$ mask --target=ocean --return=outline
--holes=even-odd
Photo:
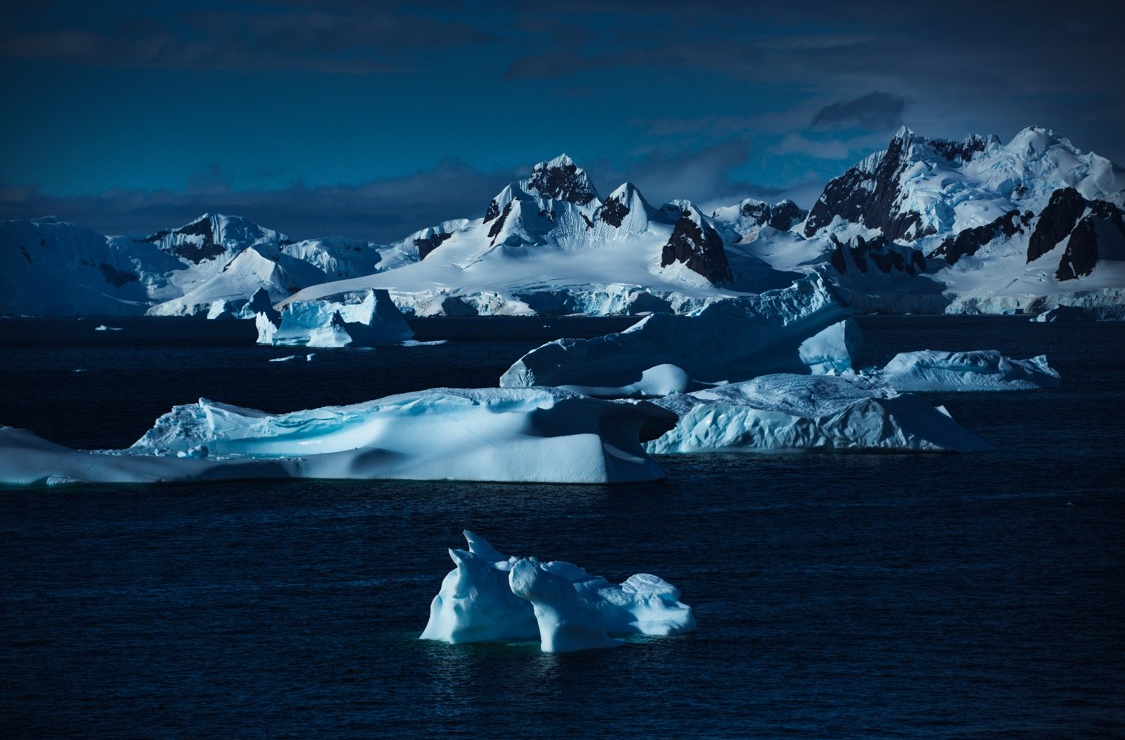
[[[16,738],[598,738],[1089,738],[1125,736],[1125,469],[1118,426],[1125,410],[1125,323],[1031,325],[1024,317],[868,317],[861,319],[873,363],[916,349],[996,349],[1019,358],[1044,353],[1063,376],[1062,388],[1029,392],[930,395],[996,450],[970,454],[714,454],[663,457],[668,479],[656,483],[602,486],[360,481],[313,481],[0,489],[0,735]],[[123,447],[135,441],[171,406],[206,398],[275,412],[359,401],[430,386],[490,386],[521,353],[557,336],[590,336],[625,327],[629,319],[419,319],[419,338],[445,343],[374,350],[303,350],[257,347],[246,323],[142,319],[0,319],[0,421],[78,448]],[[464,529],[484,535],[501,553],[567,560],[616,582],[643,571],[675,583],[695,611],[698,632],[669,638],[634,638],[617,650],[547,656],[533,643],[448,646],[417,639]]]

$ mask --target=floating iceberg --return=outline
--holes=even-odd
[[[277,318],[264,311],[255,315],[259,344],[319,347],[371,347],[401,344],[413,337],[413,332],[385,289],[368,290],[362,301],[357,303],[341,303],[325,301],[296,302],[287,304]]]
[[[675,428],[644,446],[652,454],[739,450],[756,451],[804,450],[967,451],[988,450],[990,446],[958,425],[952,418],[919,397],[900,394],[887,387],[867,388],[842,377],[775,374],[692,393],[672,395],[654,402],[680,414]]]
[[[769,372],[841,372],[851,369],[853,355],[861,340],[860,333],[820,276],[815,274],[802,278],[786,288],[710,304],[694,316],[653,314],[623,332],[586,340],[562,339],[540,346],[517,361],[500,379],[501,387],[562,386],[601,396],[656,395],[650,390],[687,390],[690,384],[745,380]],[[681,373],[671,384],[667,367],[676,367]]]
[[[398,395],[350,406],[331,407],[274,415],[200,399],[197,404],[178,406],[157,420],[154,427],[129,449],[110,451],[78,451],[50,443],[26,431],[0,426],[0,483],[25,486],[56,482],[150,482],[242,478],[320,478],[497,481],[601,484],[655,480],[665,473],[641,448],[640,433],[643,426],[671,427],[675,415],[648,402],[626,404],[601,401],[554,389],[534,389],[435,389]]]
[[[897,354],[878,374],[885,383],[900,391],[914,392],[979,391],[1003,391],[1058,387],[1062,383],[1059,373],[1049,366],[1045,354],[1024,360],[1011,359],[994,350],[956,352],[924,350]]]
[[[535,558],[504,557],[482,538],[466,530],[469,551],[450,549],[455,568],[445,576],[438,594],[431,602],[429,620],[420,638],[455,643],[539,639],[543,652],[564,652],[611,647],[621,644],[610,636],[637,634],[664,636],[693,631],[696,626],[691,607],[681,603],[679,589],[651,574],[636,574],[618,586],[567,561],[540,562]]]

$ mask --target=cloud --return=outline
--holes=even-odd
[[[619,167],[608,161],[594,162],[589,168],[604,198],[613,188],[624,182],[633,182],[650,202],[657,207],[673,199],[689,199],[707,209],[713,204],[732,204],[748,196],[769,198],[781,193],[783,189],[764,186],[744,180],[737,174],[750,160],[753,149],[747,140],[737,139],[697,149],[678,151],[662,148],[655,149],[637,157],[632,163]]]
[[[814,128],[859,128],[871,130],[883,130],[894,129],[903,124],[903,113],[911,101],[909,97],[875,91],[854,99],[832,103],[820,109],[813,117],[810,125]]]
[[[318,7],[274,2],[232,9],[199,11],[171,4],[172,15],[159,20],[153,17],[135,17],[126,9],[110,10],[108,22],[95,27],[62,24],[55,16],[44,14],[41,9],[25,9],[19,23],[13,23],[0,33],[0,57],[57,61],[80,66],[105,67],[255,71],[272,70],[298,70],[335,73],[363,73],[403,71],[428,50],[486,43],[494,38],[488,33],[456,18],[434,18],[403,8],[389,8],[382,4],[339,4]]]
[[[336,235],[388,243],[402,238],[415,231],[451,218],[482,216],[490,198],[516,176],[511,172],[480,172],[459,161],[446,159],[430,170],[406,176],[356,184],[313,187],[298,185],[278,190],[232,191],[215,167],[192,179],[185,191],[111,191],[95,195],[68,197],[49,196],[29,187],[0,186],[0,219],[30,218],[52,215],[104,233],[146,235],[164,228],[179,226],[208,211],[244,216],[296,239]]]
[[[776,154],[787,154],[794,153],[803,154],[817,159],[836,160],[846,159],[849,155],[851,150],[842,140],[828,140],[822,141],[812,140],[798,133],[790,133],[785,136],[773,150]]]

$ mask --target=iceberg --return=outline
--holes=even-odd
[[[996,350],[984,350],[957,352],[924,350],[898,354],[877,373],[885,383],[900,391],[915,392],[1004,391],[1059,387],[1061,383],[1060,374],[1049,366],[1045,354],[1022,360],[1008,358]]]
[[[859,331],[819,274],[811,274],[783,289],[712,303],[693,316],[652,314],[625,331],[591,339],[560,339],[535,348],[510,367],[499,380],[502,387],[562,386],[601,396],[629,396],[669,387],[686,390],[692,385],[745,380],[770,372],[841,372],[851,369],[854,353],[861,340]],[[668,368],[673,366],[684,374],[671,383]]]
[[[385,289],[373,289],[367,291],[361,302],[342,303],[327,301],[294,302],[286,304],[280,315],[275,317],[264,311],[258,313],[255,318],[258,335],[257,343],[271,345],[321,347],[374,347],[400,344],[412,338],[413,332]]]
[[[865,387],[861,381],[832,376],[772,374],[748,381],[659,399],[655,403],[678,413],[679,420],[673,429],[644,446],[652,454],[688,453],[712,451],[779,451],[783,450],[957,452],[989,450],[989,445],[957,424],[950,416],[919,397],[901,394],[888,387]]]
[[[178,406],[160,418],[142,438],[125,450],[79,451],[50,443],[27,431],[0,426],[0,483],[21,486],[42,485],[53,481],[126,483],[222,479],[290,478],[446,480],[599,484],[648,481],[664,477],[664,470],[641,449],[641,427],[670,427],[675,415],[648,402],[612,403],[554,389],[435,389],[392,396],[351,406],[329,407],[275,415],[201,399],[197,404]]]
[[[637,635],[668,636],[692,631],[697,627],[691,607],[680,602],[679,589],[652,574],[637,574],[616,585],[571,563],[502,556],[481,536],[465,530],[469,551],[450,549],[449,554],[456,567],[444,577],[439,593],[431,600],[429,621],[419,638],[456,644],[473,642],[539,639],[543,652],[565,652],[612,647],[622,644],[611,636]]]

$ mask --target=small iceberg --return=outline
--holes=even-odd
[[[1061,375],[1049,365],[1045,354],[1023,360],[1009,358],[994,350],[984,350],[957,352],[925,350],[898,354],[874,375],[900,392],[953,392],[1025,390],[1060,387]]]
[[[257,343],[269,345],[319,347],[373,347],[397,345],[412,339],[414,333],[385,289],[366,291],[363,301],[355,302],[309,301],[286,304],[279,315],[260,311],[255,318],[258,335]]]
[[[543,652],[568,652],[614,647],[623,644],[613,636],[640,635],[668,636],[696,630],[692,608],[681,602],[678,588],[651,574],[637,574],[616,585],[569,562],[503,556],[479,535],[464,531],[470,550],[448,550],[456,567],[445,576],[438,594],[431,602],[429,621],[419,638],[457,644],[475,642],[538,639]]]
[[[937,452],[944,451],[968,452],[992,449],[989,445],[957,424],[948,414],[916,396],[903,395],[888,387],[871,387],[842,377],[772,374],[748,381],[659,399],[655,403],[679,414],[676,427],[644,446],[650,454],[692,453],[714,451],[748,451],[767,452],[788,450]]]

